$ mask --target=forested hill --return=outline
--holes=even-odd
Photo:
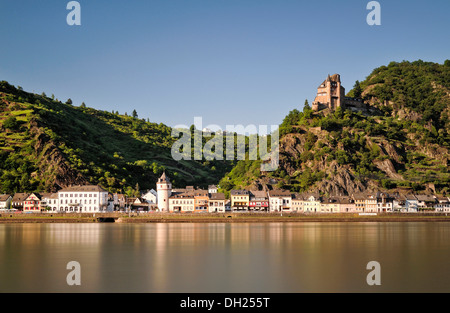
[[[139,190],[154,188],[157,178],[165,171],[170,177],[175,187],[188,185],[201,186],[217,183],[231,168],[233,162],[211,161],[184,161],[176,162],[171,155],[171,147],[176,138],[172,138],[171,133],[172,129],[166,125],[153,123],[140,119],[134,114],[127,115],[116,112],[106,112],[87,107],[84,103],[80,106],[74,106],[69,98],[65,103],[44,94],[39,95],[23,91],[21,87],[15,87],[2,80],[0,84],[0,127],[2,131],[0,137],[0,193],[29,192],[33,191],[50,192],[69,185],[91,183],[100,185],[110,191],[125,192],[132,196]]]
[[[97,110],[84,105],[74,106],[70,100],[63,102],[43,94],[39,95],[27,92],[4,81],[0,85],[0,193],[36,191],[53,191],[69,185],[89,183],[98,184],[112,192],[124,192],[133,196],[139,190],[154,188],[157,179],[165,170],[176,188],[191,185],[205,187],[209,184],[218,184],[225,193],[234,188],[284,188],[294,192],[315,191],[325,194],[348,194],[369,190],[384,190],[405,192],[428,191],[447,194],[450,190],[449,155],[450,135],[450,60],[442,64],[423,62],[394,62],[376,69],[364,80],[356,82],[348,96],[363,98],[371,113],[339,109],[334,112],[313,112],[309,106],[289,112],[280,126],[280,165],[277,171],[261,173],[259,161],[207,161],[173,160],[170,149],[177,138],[172,138],[170,127],[141,119],[135,114],[128,115]],[[209,138],[202,138],[204,144]]]
[[[220,185],[225,191],[235,188],[285,188],[295,192],[316,191],[325,194],[348,194],[370,190],[384,190],[392,192],[427,192],[446,193],[450,192],[449,155],[450,137],[450,59],[441,64],[419,61],[412,62],[393,62],[388,65],[377,68],[363,81],[357,81],[347,96],[363,98],[366,105],[374,109],[370,115],[363,112],[339,109],[331,113],[313,112],[307,104],[302,111],[294,109],[286,116],[280,127],[280,168],[274,172],[260,173],[258,162],[240,161],[232,171],[221,180]]]

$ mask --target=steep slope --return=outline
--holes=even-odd
[[[174,186],[195,185],[203,186],[217,182],[230,169],[231,163],[218,161],[184,161],[176,162],[171,155],[171,146],[176,139],[172,138],[170,128],[162,124],[150,123],[138,118],[101,111],[86,107],[76,107],[50,98],[44,95],[38,95],[26,92],[5,82],[0,82],[0,126],[3,130],[0,139],[0,192],[39,191],[53,191],[72,184],[95,183],[111,191],[122,191],[132,194],[138,189],[154,188],[157,177],[165,170],[173,180]]]
[[[443,65],[420,61],[412,62],[392,63],[374,70],[363,82],[355,84],[355,88],[349,92],[349,96],[361,96],[367,104],[376,109],[370,115],[355,111],[339,109],[331,113],[313,112],[307,105],[302,113],[295,109],[288,114],[280,126],[280,167],[276,172],[262,173],[255,171],[251,175],[246,169],[256,166],[246,161],[227,175],[219,184],[225,189],[257,187],[284,188],[294,191],[316,191],[326,194],[348,194],[369,190],[384,190],[405,192],[414,191],[428,191],[443,193],[450,191],[450,175],[448,171],[450,160],[449,148],[450,140],[449,116],[450,108],[450,61],[446,61]]]

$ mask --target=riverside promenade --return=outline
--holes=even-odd
[[[148,213],[126,213],[113,212],[109,213],[35,213],[31,214],[19,213],[0,213],[0,224],[5,223],[100,223],[104,222],[115,223],[254,223],[277,222],[450,222],[450,214],[442,213],[381,213],[370,215],[362,215],[355,213],[318,213],[314,214],[298,213],[198,213],[160,213],[156,212]]]

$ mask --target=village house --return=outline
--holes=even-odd
[[[209,185],[208,188],[208,193],[210,194],[217,193],[218,191],[218,187],[215,185]]]
[[[302,212],[303,210],[303,197],[298,193],[294,193],[292,194],[291,211],[294,212]]]
[[[11,201],[11,208],[14,209],[19,210],[23,210],[24,202],[24,200],[28,197],[29,193],[15,193]]]
[[[141,197],[150,204],[157,204],[157,192],[153,189],[143,192]]]
[[[268,193],[269,197],[269,201],[270,211],[273,212],[290,212],[291,210],[292,195],[291,194],[288,190],[270,190]]]
[[[365,212],[366,208],[366,198],[364,194],[353,194],[352,197],[354,201],[355,205],[355,213],[361,213]]]
[[[207,190],[197,189],[194,192],[194,212],[201,213],[209,212],[208,211],[208,207],[209,195]]]
[[[405,196],[401,194],[398,194],[393,197],[392,202],[393,208],[391,209],[395,212],[402,212],[406,211],[406,198]]]
[[[437,203],[435,204],[435,208],[437,212],[450,212],[450,199],[447,197],[441,196],[437,196],[436,199]]]
[[[11,208],[12,196],[8,194],[3,194],[1,195],[0,196],[0,209],[9,209]]]
[[[406,212],[417,212],[418,210],[418,200],[416,196],[412,194],[407,194],[406,197],[405,203],[406,205]]]
[[[41,212],[41,208],[40,204],[41,200],[41,195],[38,193],[32,193],[28,195],[28,197],[24,200],[23,205],[23,212],[30,212],[28,213],[35,212]]]
[[[356,211],[356,207],[355,202],[351,197],[347,196],[341,196],[339,197],[338,198],[339,208],[339,212],[344,213],[355,213]]]
[[[194,201],[195,201],[193,192],[189,191],[186,192],[174,193],[170,196],[169,201],[169,212],[194,212],[195,206]]]
[[[131,210],[140,211],[149,211],[150,205],[150,203],[145,199],[141,197],[136,197],[132,199],[134,200],[130,205]]]
[[[307,194],[303,194],[303,212],[306,213],[316,213],[320,212],[321,198],[319,194],[317,193],[311,193]]]
[[[54,209],[56,212],[56,208],[58,203],[58,194],[56,193],[42,193],[41,195],[41,199],[40,203],[41,211],[50,211]]]
[[[378,212],[377,211],[377,194],[371,193],[367,193],[365,196],[365,212],[374,213]]]
[[[378,193],[377,196],[377,212],[392,212],[393,210],[393,197],[385,193]]]
[[[231,210],[239,212],[246,211],[248,211],[249,205],[250,196],[249,191],[245,190],[231,190],[230,193],[231,206]]]
[[[249,208],[249,210],[254,211],[268,211],[269,209],[269,201],[268,196],[266,191],[254,190],[256,191],[250,191]]]
[[[225,197],[224,193],[220,193],[214,192],[209,194],[208,211],[211,213],[218,212],[222,213],[225,212]]]
[[[125,208],[126,204],[126,196],[123,194],[114,193],[113,196],[113,204],[114,210],[122,210]]]
[[[436,204],[436,200],[434,196],[427,194],[418,194],[420,195],[416,195],[418,209],[429,209],[434,208],[435,204]]]
[[[328,198],[323,198],[320,207],[320,212],[323,213],[339,213],[340,211],[340,204],[338,200],[339,199],[334,197],[330,197]]]

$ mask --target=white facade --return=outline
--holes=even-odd
[[[50,208],[49,212],[50,211],[56,212],[58,209],[58,202],[59,204],[58,197],[58,193],[55,193],[51,194],[43,194],[41,199],[41,203],[40,204],[42,209],[45,210],[46,208]]]
[[[321,205],[320,198],[316,197],[318,196],[310,195],[303,201],[303,212],[308,213],[313,213],[320,212]]]
[[[87,185],[85,186],[75,186],[66,188],[58,191],[58,205],[56,211],[69,213],[72,212],[87,213],[104,212],[110,210],[108,199],[108,192],[100,187],[92,185]],[[52,211],[56,208],[52,205]]]
[[[158,208],[160,212],[169,212],[169,199],[171,195],[172,186],[169,179],[166,176],[164,172],[161,177],[158,179],[157,186],[157,190]]]
[[[210,213],[215,212],[221,212],[221,213],[225,212],[225,195],[222,193],[211,193],[209,197],[208,208]]]
[[[0,209],[9,209],[11,208],[11,204],[12,198],[10,195],[0,195]]]
[[[153,189],[150,190],[146,192],[146,193],[142,195],[142,198],[146,200],[148,203],[153,204],[157,204],[157,192]]]

